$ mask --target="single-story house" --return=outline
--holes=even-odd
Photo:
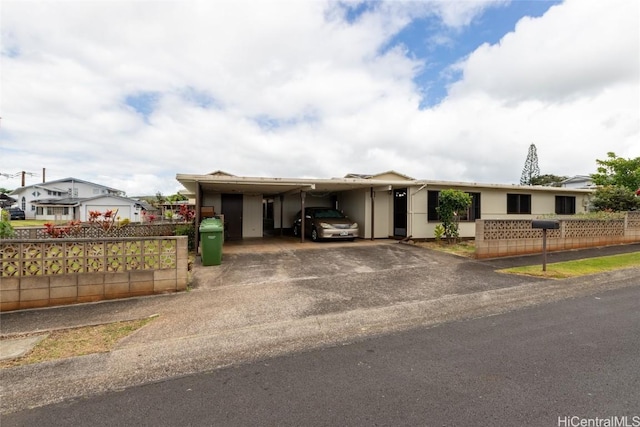
[[[439,192],[446,189],[456,189],[469,193],[473,201],[471,208],[460,216],[460,237],[475,237],[475,220],[509,218],[529,219],[548,214],[563,216],[587,211],[592,190],[567,188],[422,180],[415,179],[394,171],[371,175],[350,174],[343,178],[317,179],[246,177],[235,176],[221,171],[203,175],[178,174],[176,178],[196,199],[196,220],[215,214],[223,214],[227,236],[233,238],[261,237],[266,234],[286,232],[292,227],[294,216],[304,207],[321,206],[338,208],[360,224],[360,238],[403,238],[411,236],[416,239],[433,239],[435,226],[440,224],[437,211]]]

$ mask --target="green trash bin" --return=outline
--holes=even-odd
[[[199,228],[200,236],[202,265],[206,266],[217,265],[221,265],[222,255],[222,248],[224,237],[224,228],[222,220],[218,218],[207,218],[202,221]]]

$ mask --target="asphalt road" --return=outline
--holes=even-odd
[[[229,368],[168,380],[1,416],[2,426],[251,426],[257,425],[328,426],[338,425],[361,426],[568,426],[591,419],[615,419],[628,425],[640,426],[640,287],[634,286],[537,306],[479,319],[453,322],[365,340],[353,344],[294,354]]]

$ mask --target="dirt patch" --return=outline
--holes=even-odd
[[[19,358],[0,362],[0,369],[10,367],[43,362],[45,361],[79,356],[96,353],[108,352],[123,338],[139,329],[153,320],[153,318],[146,318],[137,320],[118,322],[100,325],[53,331],[44,339],[35,346],[32,351]]]

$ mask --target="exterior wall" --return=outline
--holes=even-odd
[[[243,238],[259,237],[263,237],[263,214],[262,195],[251,195],[245,194],[243,198],[243,210],[242,223],[243,221],[242,230]]]
[[[576,213],[587,212],[588,194],[563,191],[555,192],[546,188],[542,190],[533,188],[529,189],[517,186],[512,189],[504,188],[497,189],[489,188],[475,188],[459,186],[429,186],[418,192],[410,192],[412,199],[412,226],[410,234],[417,239],[429,239],[434,238],[434,229],[441,221],[428,221],[427,209],[428,191],[440,191],[451,188],[463,191],[480,193],[480,219],[489,219],[530,220],[545,215],[555,215],[555,196],[560,195],[572,196],[576,197]],[[531,194],[531,214],[507,214],[507,194]],[[476,226],[474,221],[460,221],[459,226],[460,238],[474,238],[476,234]]]
[[[288,229],[292,227],[295,216],[300,210],[301,206],[301,201],[299,193],[285,196],[283,203],[283,218],[284,224],[280,225],[280,200],[278,196],[274,200],[274,227],[278,228],[282,227]],[[305,200],[305,207],[333,207],[329,196],[325,195],[315,195],[312,193],[307,193]]]
[[[0,260],[2,267],[0,274],[0,311],[4,311],[87,302],[185,290],[188,279],[188,253],[186,235],[177,237],[113,239],[94,240],[90,239],[14,240],[0,240]]]
[[[387,190],[383,191],[375,191],[375,202],[374,210],[375,208],[374,225],[374,238],[387,238],[393,234],[393,208],[392,197]],[[370,212],[367,212],[367,217],[370,217]],[[368,224],[368,228],[370,231],[370,224]]]
[[[370,207],[370,198],[369,194],[370,190],[356,190],[343,192],[338,195],[338,209],[340,210],[348,217],[352,220],[358,223],[359,229],[359,237],[364,238],[371,238]]]
[[[221,209],[221,193],[203,193],[203,197],[202,204],[203,207],[213,207],[216,213],[220,213]]]
[[[407,236],[419,239],[433,238],[433,230],[437,224],[428,222],[427,209],[427,188],[417,187],[410,187],[408,190],[408,208],[409,214]],[[391,219],[393,222],[393,215]]]
[[[547,230],[547,251],[555,251],[629,243],[640,242],[640,212],[628,212],[623,220],[610,220],[560,219],[560,229]],[[543,230],[531,228],[531,219],[497,220],[477,220],[476,225],[476,232],[475,241],[477,258],[490,258],[543,252]]]

